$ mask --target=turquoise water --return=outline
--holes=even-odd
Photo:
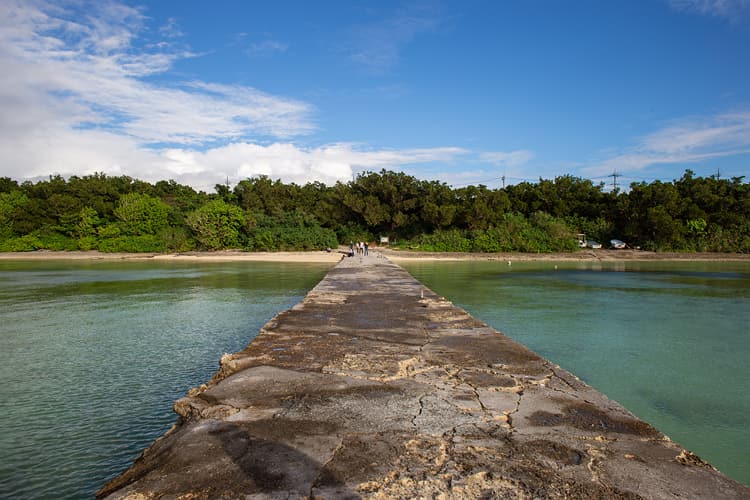
[[[211,378],[223,353],[241,350],[271,316],[293,305],[325,275],[328,265],[252,263],[190,264],[134,262],[41,263],[0,261],[0,498],[88,498],[107,481],[127,468],[138,454],[176,421],[171,405],[189,389]],[[468,262],[464,263],[412,263],[406,267],[431,288],[590,383],[736,479],[750,485],[749,375],[750,343],[750,264],[648,264],[606,265],[531,263]]]
[[[147,445],[170,428],[176,420],[172,402],[212,376],[223,353],[242,350],[269,318],[295,304],[323,277],[330,266],[310,264],[237,263],[227,264],[23,262],[0,261],[0,482],[0,498],[89,498],[108,480],[125,470]]]
[[[750,485],[750,323],[750,263],[631,263],[621,264],[575,263],[504,263],[503,262],[409,263],[403,266],[433,290],[552,361],[569,370],[738,481]]]

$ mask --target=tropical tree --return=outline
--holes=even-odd
[[[29,201],[28,197],[22,192],[17,190],[13,191],[0,193],[0,238],[8,238],[14,234],[14,221],[18,213],[22,211]]]
[[[152,235],[156,234],[167,226],[168,222],[169,206],[159,199],[146,194],[133,192],[124,195],[120,198],[114,211],[115,216],[119,219],[122,232],[127,235]]]
[[[196,238],[205,249],[215,250],[225,248],[235,248],[240,246],[240,232],[247,222],[245,214],[241,208],[229,204],[222,199],[215,199],[208,202],[188,215],[187,223],[194,233]]]

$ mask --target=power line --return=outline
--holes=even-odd
[[[623,182],[628,185],[634,182],[643,182],[647,183],[656,182],[671,182],[676,180],[671,177],[653,177],[626,175],[614,170],[611,174],[598,176],[587,177],[573,176],[582,180],[588,180],[594,182],[612,178],[611,186],[613,190],[618,190],[622,189]],[[465,182],[458,184],[448,183],[454,188],[458,188],[470,186],[486,185],[501,180],[497,187],[504,189],[510,184],[516,184],[520,182],[525,182],[534,183],[540,180],[554,181],[555,177],[549,178],[543,178],[539,177],[533,178],[525,178],[513,177],[503,174],[502,176],[487,179]],[[715,175],[718,178],[721,173],[718,169]]]
[[[607,177],[613,177],[613,190],[616,191],[618,190],[617,179],[620,175],[617,171],[616,169],[615,169],[612,174],[611,174]]]

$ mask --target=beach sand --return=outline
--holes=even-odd
[[[442,261],[488,260],[507,261],[551,261],[568,262],[591,261],[681,261],[750,262],[750,254],[718,253],[689,253],[667,252],[653,252],[629,249],[617,250],[600,249],[596,250],[585,249],[567,253],[444,253],[409,251],[402,251],[386,249],[382,253],[394,262],[419,260]]]
[[[388,248],[370,247],[371,257],[380,253],[396,263],[402,261],[459,261],[476,260],[519,261],[558,261],[563,262],[592,261],[700,261],[735,262],[750,262],[750,254],[652,252],[628,249],[624,250],[584,250],[568,253],[446,253],[396,250]],[[96,251],[50,251],[16,252],[0,253],[0,260],[137,260],[197,262],[235,262],[250,261],[273,262],[324,263],[336,263],[343,257],[348,249],[342,247],[331,252],[323,251],[268,252],[248,252],[233,250],[210,252],[192,252],[172,254],[146,253],[104,253]]]
[[[101,260],[156,261],[201,262],[236,262],[249,261],[272,262],[325,263],[336,263],[341,259],[343,254],[336,251],[328,252],[324,251],[292,252],[254,252],[232,251],[202,252],[193,252],[173,254],[145,253],[104,253],[96,251],[35,251],[31,252],[18,252],[0,253],[0,260]]]

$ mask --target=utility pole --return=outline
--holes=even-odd
[[[612,174],[608,175],[612,177],[613,177],[613,190],[616,191],[618,190],[617,178],[622,175],[618,173],[617,170],[614,170]]]
[[[501,177],[502,183],[502,187],[504,190],[505,186],[505,181],[506,177],[504,173]]]

